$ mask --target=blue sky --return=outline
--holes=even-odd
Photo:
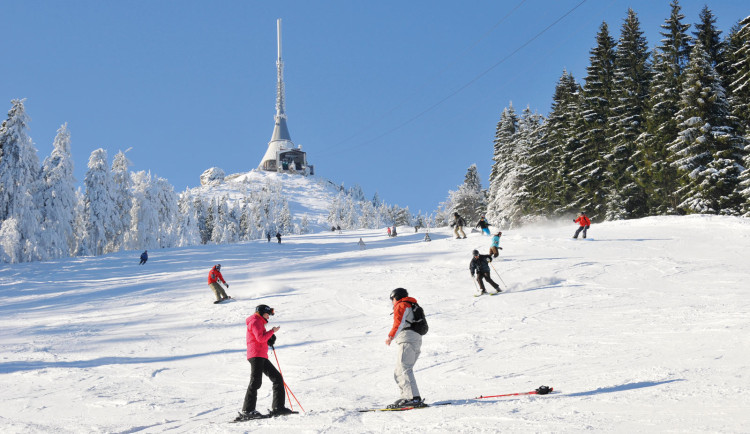
[[[170,181],[177,191],[198,185],[201,172],[216,165],[229,173],[246,172],[258,165],[272,133],[275,98],[276,18],[282,18],[288,124],[293,142],[303,145],[317,174],[346,185],[360,184],[369,198],[377,191],[383,199],[417,211],[432,212],[463,180],[467,168],[476,162],[485,187],[490,170],[494,130],[502,110],[511,100],[519,113],[526,105],[546,115],[554,87],[564,67],[581,82],[599,25],[605,20],[616,39],[629,6],[636,10],[651,48],[658,43],[660,26],[670,13],[669,0],[589,0],[529,44],[538,33],[580,4],[582,0],[438,1],[157,1],[153,0],[109,1],[1,1],[2,69],[0,76],[0,111],[7,112],[12,98],[24,98],[31,119],[30,132],[42,159],[49,155],[57,128],[66,121],[70,127],[76,179],[83,181],[90,152],[102,146],[112,155],[126,148],[134,170],[147,170]],[[726,34],[732,25],[750,13],[745,0],[681,1],[686,23],[697,23],[699,11],[706,3],[717,17],[717,27]]]

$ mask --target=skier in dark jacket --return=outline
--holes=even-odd
[[[481,294],[487,294],[483,281],[484,278],[499,294],[501,291],[498,284],[491,279],[489,263],[493,261],[491,255],[480,255],[478,250],[473,250],[473,257],[470,263],[470,272],[473,279],[476,271],[477,276],[476,279],[481,290]]]
[[[278,243],[281,243],[281,235],[278,231],[276,234],[276,237],[278,241]]]
[[[142,265],[146,263],[148,259],[147,249],[140,255],[140,261],[139,265]]]
[[[466,223],[464,219],[460,216],[458,212],[454,212],[454,220],[450,227],[454,227],[454,234],[456,235],[456,239],[464,238],[465,240],[467,234],[463,231],[463,227]],[[461,236],[458,235],[460,231]]]

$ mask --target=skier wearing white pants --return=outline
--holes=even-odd
[[[421,352],[422,336],[418,333],[408,328],[410,323],[414,321],[414,315],[412,309],[412,303],[417,303],[416,299],[409,297],[407,291],[403,288],[397,288],[391,294],[391,298],[394,309],[393,313],[394,317],[393,326],[386,340],[388,346],[394,341],[397,345],[397,361],[394,373],[394,378],[400,390],[401,398],[388,407],[394,408],[412,406],[424,406],[414,375],[413,368]]]

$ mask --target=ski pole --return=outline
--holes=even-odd
[[[490,264],[493,269],[496,273],[498,277],[503,284],[506,288],[506,291],[508,287],[507,285],[502,278],[499,272],[495,269],[494,265],[490,262]]]
[[[476,281],[474,277],[474,275],[472,275],[471,278],[471,279],[474,283],[476,291],[479,292],[479,288]]]
[[[305,412],[304,408],[301,405],[296,397],[293,393],[291,389],[283,379],[283,374],[281,370],[277,355],[274,347],[272,346],[272,350],[273,350],[276,361],[277,367],[278,365],[279,372],[282,377],[282,379],[285,389],[291,397],[289,396],[288,397],[289,402],[290,404],[290,408],[293,408],[292,404],[291,399],[292,396],[293,397],[301,409]]]

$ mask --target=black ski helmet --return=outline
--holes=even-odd
[[[259,313],[261,316],[265,314],[274,315],[274,309],[265,304],[261,304],[261,305],[256,306],[256,313]]]
[[[472,254],[473,256],[477,256],[479,255],[479,251],[475,249],[476,250],[473,250]]]
[[[221,264],[217,264],[213,267],[217,270],[220,270],[221,268]]]
[[[390,299],[393,300],[395,299],[397,301],[403,298],[408,296],[408,293],[406,289],[402,288],[397,288],[392,291],[390,295]]]

